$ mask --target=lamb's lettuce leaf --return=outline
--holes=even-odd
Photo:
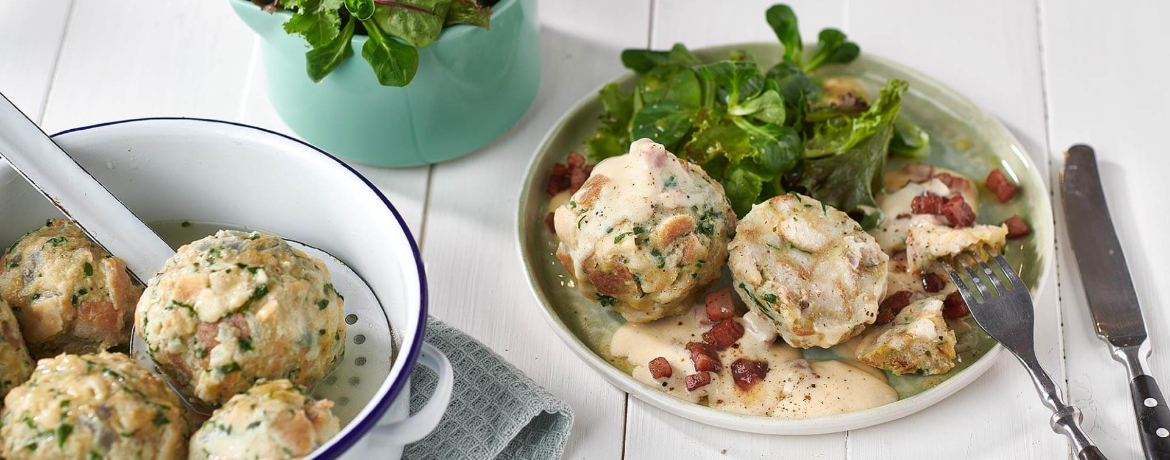
[[[366,26],[369,37],[362,49],[362,55],[371,65],[380,84],[387,86],[401,87],[406,85],[413,79],[418,67],[418,52],[415,47],[402,43],[383,33],[372,17],[362,23]]]
[[[692,69],[681,65],[671,64],[653,68],[638,79],[633,98],[633,112],[630,128],[630,139],[648,138],[665,145],[672,150],[686,135],[691,129],[695,114],[700,107],[702,94],[698,77]]]

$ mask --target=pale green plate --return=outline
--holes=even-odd
[[[624,358],[614,358],[609,351],[609,338],[624,321],[617,314],[567,286],[571,279],[554,255],[557,241],[544,224],[549,197],[544,186],[554,163],[563,162],[570,151],[584,152],[583,142],[593,135],[601,109],[596,90],[585,97],[551,129],[532,158],[519,201],[518,238],[530,285],[556,332],[578,355],[616,386],[662,409],[704,423],[737,430],[779,434],[816,434],[860,428],[905,416],[929,406],[964,387],[988,369],[1003,349],[967,318],[971,331],[960,334],[960,364],[942,376],[891,376],[890,382],[902,398],[897,402],[869,410],[828,417],[794,420],[733,414],[682,401],[635,380],[628,374],[631,366]],[[823,68],[817,77],[848,76],[858,80],[873,94],[892,77],[910,82],[910,92],[904,96],[901,114],[929,131],[932,155],[925,161],[964,173],[980,184],[991,168],[1000,167],[1022,186],[1012,202],[1001,206],[987,190],[980,190],[979,222],[997,224],[1013,214],[1020,214],[1033,228],[1030,237],[1010,241],[1006,256],[1035,294],[1041,290],[1053,252],[1053,218],[1046,184],[1019,142],[1001,123],[949,88],[919,73],[895,63],[864,55],[849,65]],[[776,43],[754,43],[697,50],[696,54],[704,61],[724,59],[732,48],[749,51],[765,69],[779,60],[783,49]],[[833,359],[833,350],[817,350],[804,353],[808,359]],[[634,74],[628,73],[614,81],[626,88],[633,87]],[[904,162],[891,160],[888,169],[900,168]]]

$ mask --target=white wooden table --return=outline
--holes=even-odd
[[[1048,430],[1047,416],[1022,368],[1007,355],[980,380],[932,408],[881,426],[832,435],[795,437],[753,435],[712,428],[664,413],[610,386],[569,351],[547,327],[526,287],[513,230],[519,182],[540,138],[572,103],[622,71],[617,53],[626,47],[668,47],[678,40],[692,47],[774,39],[762,16],[771,0],[548,0],[541,4],[544,82],[530,111],[508,134],[476,154],[438,166],[398,170],[360,168],[394,200],[422,245],[431,286],[433,314],[483,341],[576,408],[577,420],[565,458],[577,459],[767,458],[772,459],[966,458],[1063,459],[1070,455],[1064,439]],[[1170,313],[1158,307],[1170,297],[1170,273],[1158,262],[1170,254],[1164,184],[1170,161],[1165,139],[1170,113],[1170,90],[1167,86],[1170,2],[1158,0],[1101,3],[1084,0],[887,1],[791,0],[807,39],[827,25],[843,29],[867,52],[908,64],[948,84],[997,116],[1017,135],[1056,188],[1064,148],[1082,141],[1097,147],[1112,211],[1131,265],[1156,352],[1150,362],[1165,386],[1170,382]],[[151,116],[188,116],[234,120],[289,133],[268,103],[255,38],[222,0],[0,0],[0,90],[49,132],[111,120]],[[1141,458],[1122,370],[1092,333],[1056,194],[1058,259],[1036,309],[1039,358],[1085,412],[1085,426],[1111,460]]]

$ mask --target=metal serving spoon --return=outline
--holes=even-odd
[[[170,246],[65,152],[33,122],[0,93],[0,156],[82,230],[110,253],[124,260],[132,276],[144,284],[175,252]],[[365,319],[385,318],[380,302],[366,282],[356,273],[337,258],[319,249],[291,240],[286,240],[294,247],[324,262],[338,291],[346,293],[346,312],[370,312],[361,316]],[[161,375],[146,352],[147,346],[132,327],[130,347],[131,355],[139,364]],[[201,415],[209,415],[212,408],[186,398],[168,381],[171,388],[189,409]],[[388,320],[384,326],[389,331]]]

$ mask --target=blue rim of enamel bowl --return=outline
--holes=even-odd
[[[291,141],[308,148],[336,162],[362,181],[383,203],[396,219],[410,246],[413,255],[419,281],[419,291],[420,295],[418,323],[412,343],[401,345],[405,350],[405,368],[393,382],[388,392],[377,401],[366,417],[350,422],[354,425],[350,432],[327,445],[325,449],[309,457],[317,459],[335,459],[347,451],[379,423],[408,382],[416,364],[424,340],[428,315],[428,293],[425,272],[419,248],[410,230],[398,210],[381,192],[376,186],[352,167],[335,156],[301,140],[268,129],[241,123],[214,119],[179,117],[145,117],[106,122],[69,129],[54,134],[49,137],[54,138],[67,134],[115,125],[155,121],[189,121],[219,124],[251,129]]]

